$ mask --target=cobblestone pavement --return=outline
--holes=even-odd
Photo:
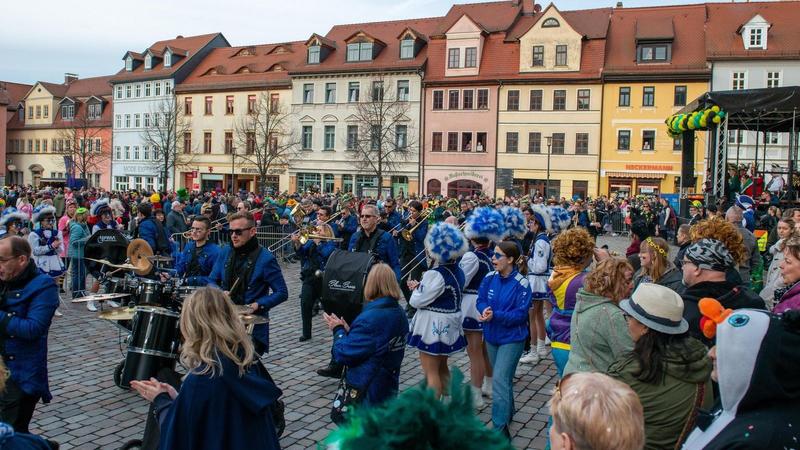
[[[64,317],[54,319],[50,334],[49,359],[50,383],[54,398],[50,404],[38,406],[31,425],[32,432],[60,442],[63,449],[118,449],[124,442],[141,436],[148,407],[145,401],[131,392],[114,387],[112,374],[115,366],[124,356],[120,333],[113,324],[97,319],[81,305],[69,304],[61,307]],[[284,449],[311,449],[333,429],[329,419],[330,403],[338,381],[317,376],[314,371],[328,362],[331,338],[321,319],[315,318],[312,340],[300,344],[299,281],[297,264],[283,269],[290,293],[289,300],[275,309],[271,315],[271,354],[264,359],[272,375],[285,395],[287,428],[280,442]],[[542,449],[545,444],[545,429],[548,418],[546,404],[555,383],[555,367],[549,357],[535,366],[519,366],[514,387],[517,412],[510,430],[516,449]],[[401,390],[417,384],[422,378],[417,352],[407,351],[401,374]],[[599,244],[609,244],[610,249],[623,254],[630,240],[623,237],[600,237]],[[468,375],[468,358],[463,353],[451,358],[450,363]],[[483,422],[490,422],[491,407],[489,401],[478,413]]]

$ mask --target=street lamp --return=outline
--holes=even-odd
[[[232,145],[231,150],[232,164],[231,171],[229,193],[233,193],[234,189],[235,164],[235,157],[236,147]]]
[[[544,197],[546,202],[549,197],[550,177],[550,162],[552,141],[553,137],[551,135],[545,137],[547,148],[547,165],[545,193]]]

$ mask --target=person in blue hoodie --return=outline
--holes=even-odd
[[[494,428],[499,430],[510,439],[509,427],[514,411],[513,377],[528,335],[528,311],[531,305],[532,293],[526,274],[527,264],[520,254],[520,247],[514,241],[506,241],[496,244],[492,260],[495,270],[486,276],[480,286],[476,306],[481,315],[479,319],[483,324],[483,332],[487,347],[490,363],[493,369],[493,384],[492,421]]]
[[[261,365],[257,363],[254,347],[230,299],[218,289],[205,286],[184,300],[180,321],[180,330],[184,340],[179,358],[188,371],[179,391],[155,379],[132,381],[131,386],[144,398],[154,404],[160,427],[160,448],[174,450],[250,449],[255,450],[271,450],[280,448],[276,429],[272,419],[271,409],[282,393],[264,373]]]
[[[334,335],[333,356],[337,363],[346,366],[346,381],[348,385],[363,392],[362,400],[364,405],[376,405],[396,396],[399,390],[399,373],[404,355],[406,338],[408,331],[408,321],[398,301],[402,294],[391,267],[386,264],[380,263],[372,267],[365,283],[364,294],[365,303],[362,311],[350,326],[334,314],[330,315],[323,313],[324,320]]]

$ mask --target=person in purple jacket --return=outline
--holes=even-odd
[[[493,369],[494,375],[492,382],[493,399],[492,404],[492,422],[495,429],[499,430],[510,440],[509,425],[514,413],[513,378],[529,332],[528,325],[528,311],[531,305],[532,292],[526,275],[527,263],[521,256],[520,247],[513,241],[499,242],[495,247],[492,259],[495,270],[486,276],[480,285],[476,306],[480,314],[479,320],[483,323],[483,335],[487,346],[489,361]]]

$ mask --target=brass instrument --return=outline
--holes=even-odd
[[[299,201],[292,209],[289,214],[294,221],[296,225],[300,225],[307,214],[305,212],[302,208]]]
[[[326,236],[302,232],[298,234],[300,234],[299,243],[304,244],[311,240],[318,239],[324,241],[338,242],[342,242],[344,239],[340,238]]]
[[[406,273],[401,276],[401,281],[406,278],[420,265],[425,261],[425,258],[415,263],[418,257],[425,252],[425,248],[418,253],[414,257],[411,261],[401,268],[401,274]],[[466,221],[457,227],[458,229],[463,232],[463,230],[466,225]],[[407,270],[410,266],[410,270],[406,271]]]
[[[429,215],[433,213],[433,209],[429,208],[423,211],[416,219],[417,223],[410,229],[404,229],[400,232],[403,239],[407,241],[413,241],[413,232],[426,220]]]

